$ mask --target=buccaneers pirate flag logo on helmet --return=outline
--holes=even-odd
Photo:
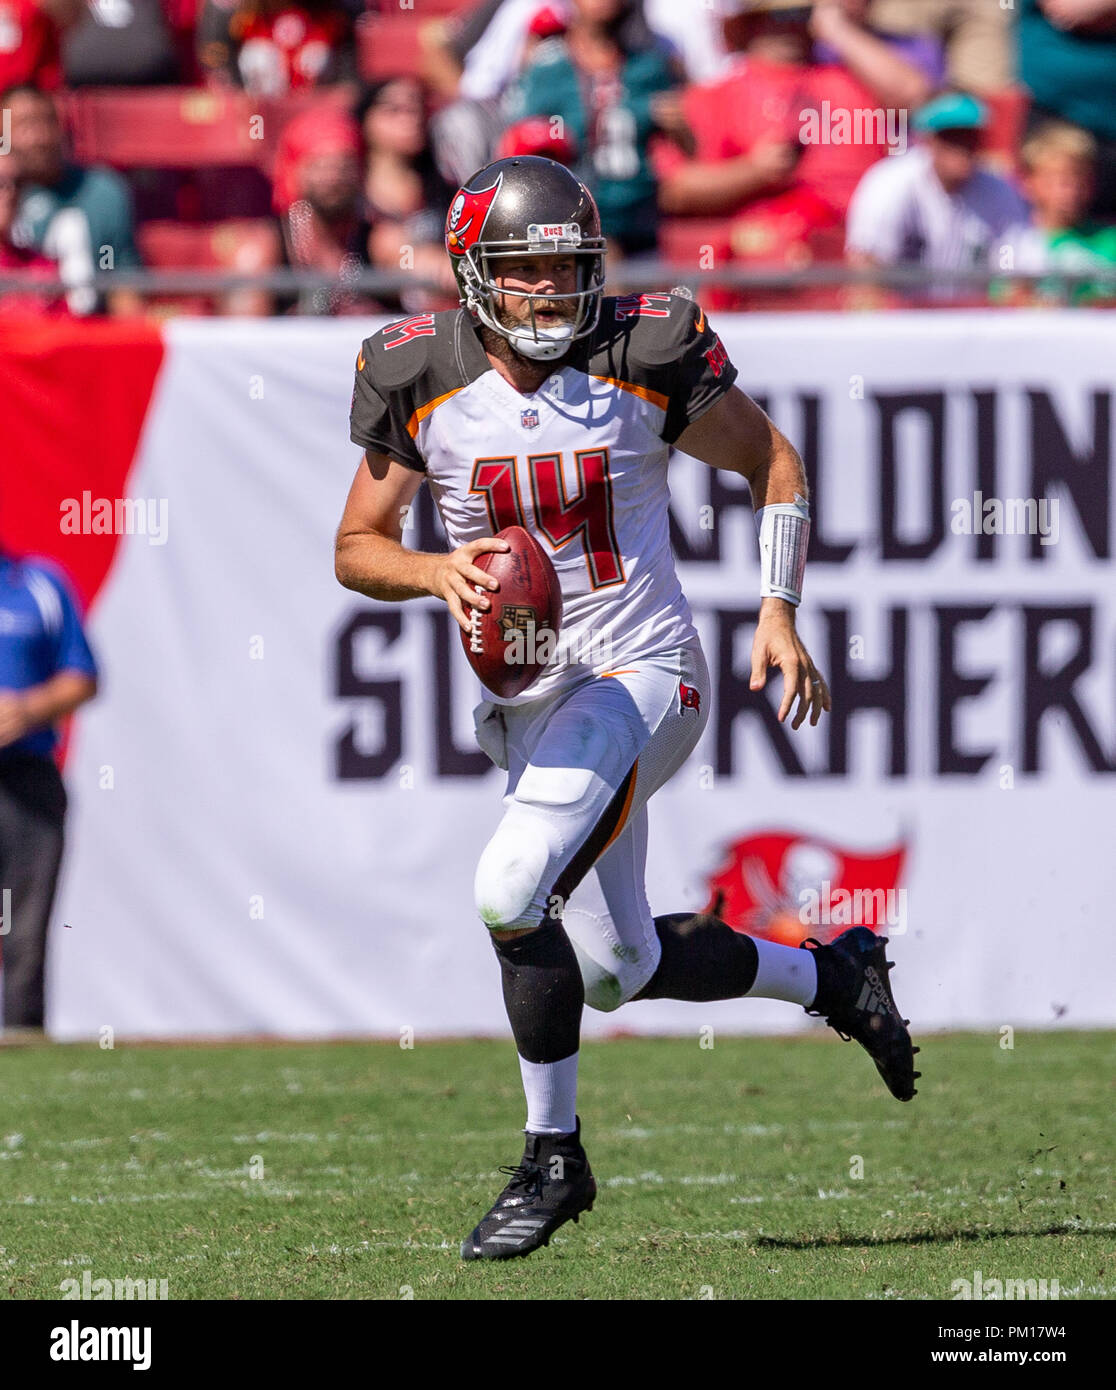
[[[452,256],[463,256],[476,242],[480,236],[495,196],[499,190],[502,179],[501,173],[492,185],[482,190],[461,189],[451,204],[447,218],[445,235],[447,249]]]

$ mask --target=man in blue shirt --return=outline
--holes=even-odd
[[[57,740],[55,724],[97,693],[97,671],[69,585],[53,564],[36,558],[17,559],[0,551],[0,914],[0,959],[3,981],[3,1023],[6,1038],[41,1032],[44,1019],[44,972],[47,931],[62,855],[66,794],[52,754]]]

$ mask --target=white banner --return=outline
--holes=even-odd
[[[673,513],[681,576],[703,635],[716,690],[707,736],[690,763],[652,800],[649,892],[655,912],[701,909],[718,883],[738,921],[784,936],[813,910],[821,937],[871,909],[894,940],[896,994],[917,1028],[1112,1025],[1116,697],[1116,598],[1112,576],[1112,388],[1116,319],[1097,312],[724,317],[717,325],[746,391],[760,398],[807,458],[815,502],[815,543],[799,630],[833,687],[837,708],[818,730],[780,728],[746,683],[757,582],[754,527],[740,480],[679,456],[672,465]],[[56,1035],[289,1035],[507,1034],[496,959],[471,903],[474,865],[501,812],[502,777],[474,747],[470,713],[477,691],[443,605],[378,605],[340,589],[332,574],[332,540],[358,457],[346,430],[354,357],[369,322],[211,322],[175,322],[127,489],[164,527],[123,536],[89,619],[104,691],[79,719],[69,755],[69,853],[52,939],[49,1024]],[[586,1011],[585,1031],[786,1031],[815,1026],[793,1005],[747,1000],[704,1005],[644,1001],[607,1016]],[[428,498],[408,541],[435,544]]]

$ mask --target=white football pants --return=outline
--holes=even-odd
[[[508,775],[503,818],[481,856],[475,878],[476,909],[490,930],[534,928],[548,915],[561,919],[576,951],[590,1007],[609,1011],[631,998],[654,974],[661,952],[645,890],[648,798],[680,768],[699,741],[709,715],[710,681],[701,645],[695,639],[683,646],[587,680],[542,701],[511,707],[484,701],[474,712],[479,745]]]

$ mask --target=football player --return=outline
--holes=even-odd
[[[741,934],[707,912],[652,917],[644,886],[649,796],[681,767],[699,740],[709,712],[710,679],[669,545],[667,468],[671,447],[748,479],[756,512],[762,568],[761,604],[753,648],[751,689],[761,690],[772,667],[784,676],[778,719],[815,724],[831,704],[827,686],[795,630],[810,525],[804,471],[798,454],[763,411],[734,385],[736,371],[700,306],[678,293],[603,298],[605,243],[592,194],[567,168],[541,157],[512,157],[481,169],[453,199],[446,222],[446,244],[461,292],[461,308],[393,323],[363,341],[357,358],[350,438],[364,449],[336,539],[336,576],[345,587],[383,601],[438,595],[466,633],[473,608],[488,609],[495,583],[475,562],[485,552],[507,548],[495,535],[510,524],[526,527],[554,560],[563,599],[562,642],[539,679],[512,699],[487,691],[475,714],[479,744],[508,775],[503,816],[478,861],[474,904],[495,948],[527,1102],[525,1153],[493,1206],[461,1245],[464,1259],[501,1259],[528,1254],[593,1205],[596,1191],[575,1108],[582,1006],[611,1010],[637,999],[716,1000],[756,995],[796,1003],[865,1047],[894,1096],[914,1096],[913,1044],[890,991],[884,940],[857,926],[829,944],[794,948]],[[402,544],[402,519],[423,480],[429,484],[451,545],[446,554],[417,553]]]

